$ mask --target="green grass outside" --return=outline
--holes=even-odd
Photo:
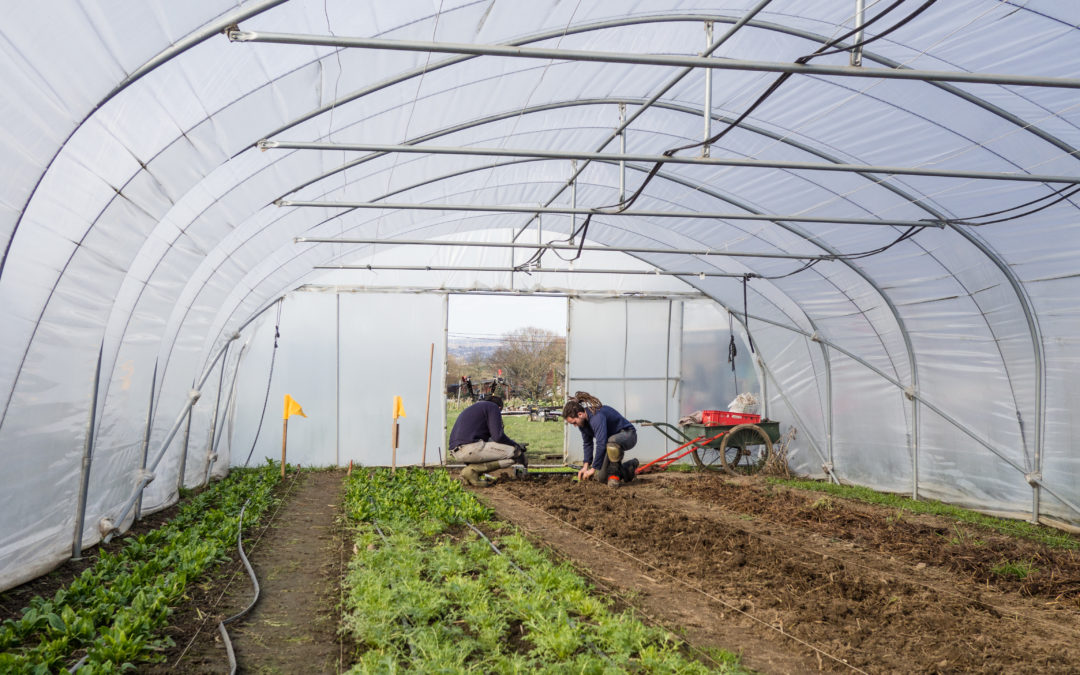
[[[826,493],[831,495],[885,506],[913,513],[935,515],[956,521],[985,527],[1007,535],[1035,541],[1053,548],[1072,550],[1080,550],[1080,541],[1070,534],[1045,526],[1032,524],[1024,521],[999,518],[933,500],[916,500],[893,493],[883,493],[861,486],[839,485],[826,482],[795,479],[767,478],[768,482],[808,490]]]
[[[528,444],[528,456],[530,464],[537,463],[560,463],[561,460],[542,459],[545,454],[558,454],[561,458],[563,451],[563,436],[565,423],[561,420],[544,422],[540,421],[530,421],[527,415],[503,416],[504,430],[507,436],[519,443]],[[450,402],[447,407],[447,422],[446,439],[448,447],[449,435],[458,416],[466,406]],[[571,442],[575,441],[575,436],[571,436]]]

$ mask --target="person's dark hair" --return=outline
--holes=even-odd
[[[486,394],[482,395],[480,400],[484,400],[489,401],[497,405],[500,409],[504,407],[504,401],[500,396],[492,394]]]
[[[585,412],[587,408],[595,410],[602,406],[601,401],[587,392],[582,391],[578,391],[568,400],[563,409],[562,415],[563,419],[575,417],[581,412]]]

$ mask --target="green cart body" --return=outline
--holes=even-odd
[[[640,468],[639,472],[663,469],[687,454],[691,454],[696,465],[703,470],[722,471],[733,474],[755,474],[762,469],[772,454],[772,444],[780,439],[779,421],[764,419],[758,422],[724,425],[712,425],[694,424],[678,427],[662,422],[655,423],[644,420],[633,421],[654,427],[672,441],[681,444],[676,450]],[[667,433],[664,428],[671,429],[677,436]],[[678,455],[672,454],[681,451]]]

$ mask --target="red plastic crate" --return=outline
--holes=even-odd
[[[706,426],[722,426],[744,424],[758,424],[761,420],[761,416],[756,414],[743,413],[715,410],[704,410],[702,413],[702,424]]]

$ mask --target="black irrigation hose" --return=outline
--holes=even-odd
[[[278,345],[281,309],[283,301],[279,300],[278,308],[275,323],[275,329],[274,342],[271,361],[264,398],[264,402],[261,413],[255,437],[244,464],[244,467],[247,467],[255,448],[262,429],[268,402]],[[237,367],[239,370],[239,362]]]
[[[237,669],[237,663],[234,650],[225,625],[245,616],[254,606],[260,597],[260,585],[252,567],[244,551],[242,543],[243,527],[243,516],[250,499],[248,499],[240,510],[237,543],[239,554],[251,580],[254,588],[254,595],[250,603],[238,613],[225,619],[217,625],[227,652],[230,667],[229,674],[234,675]]]

